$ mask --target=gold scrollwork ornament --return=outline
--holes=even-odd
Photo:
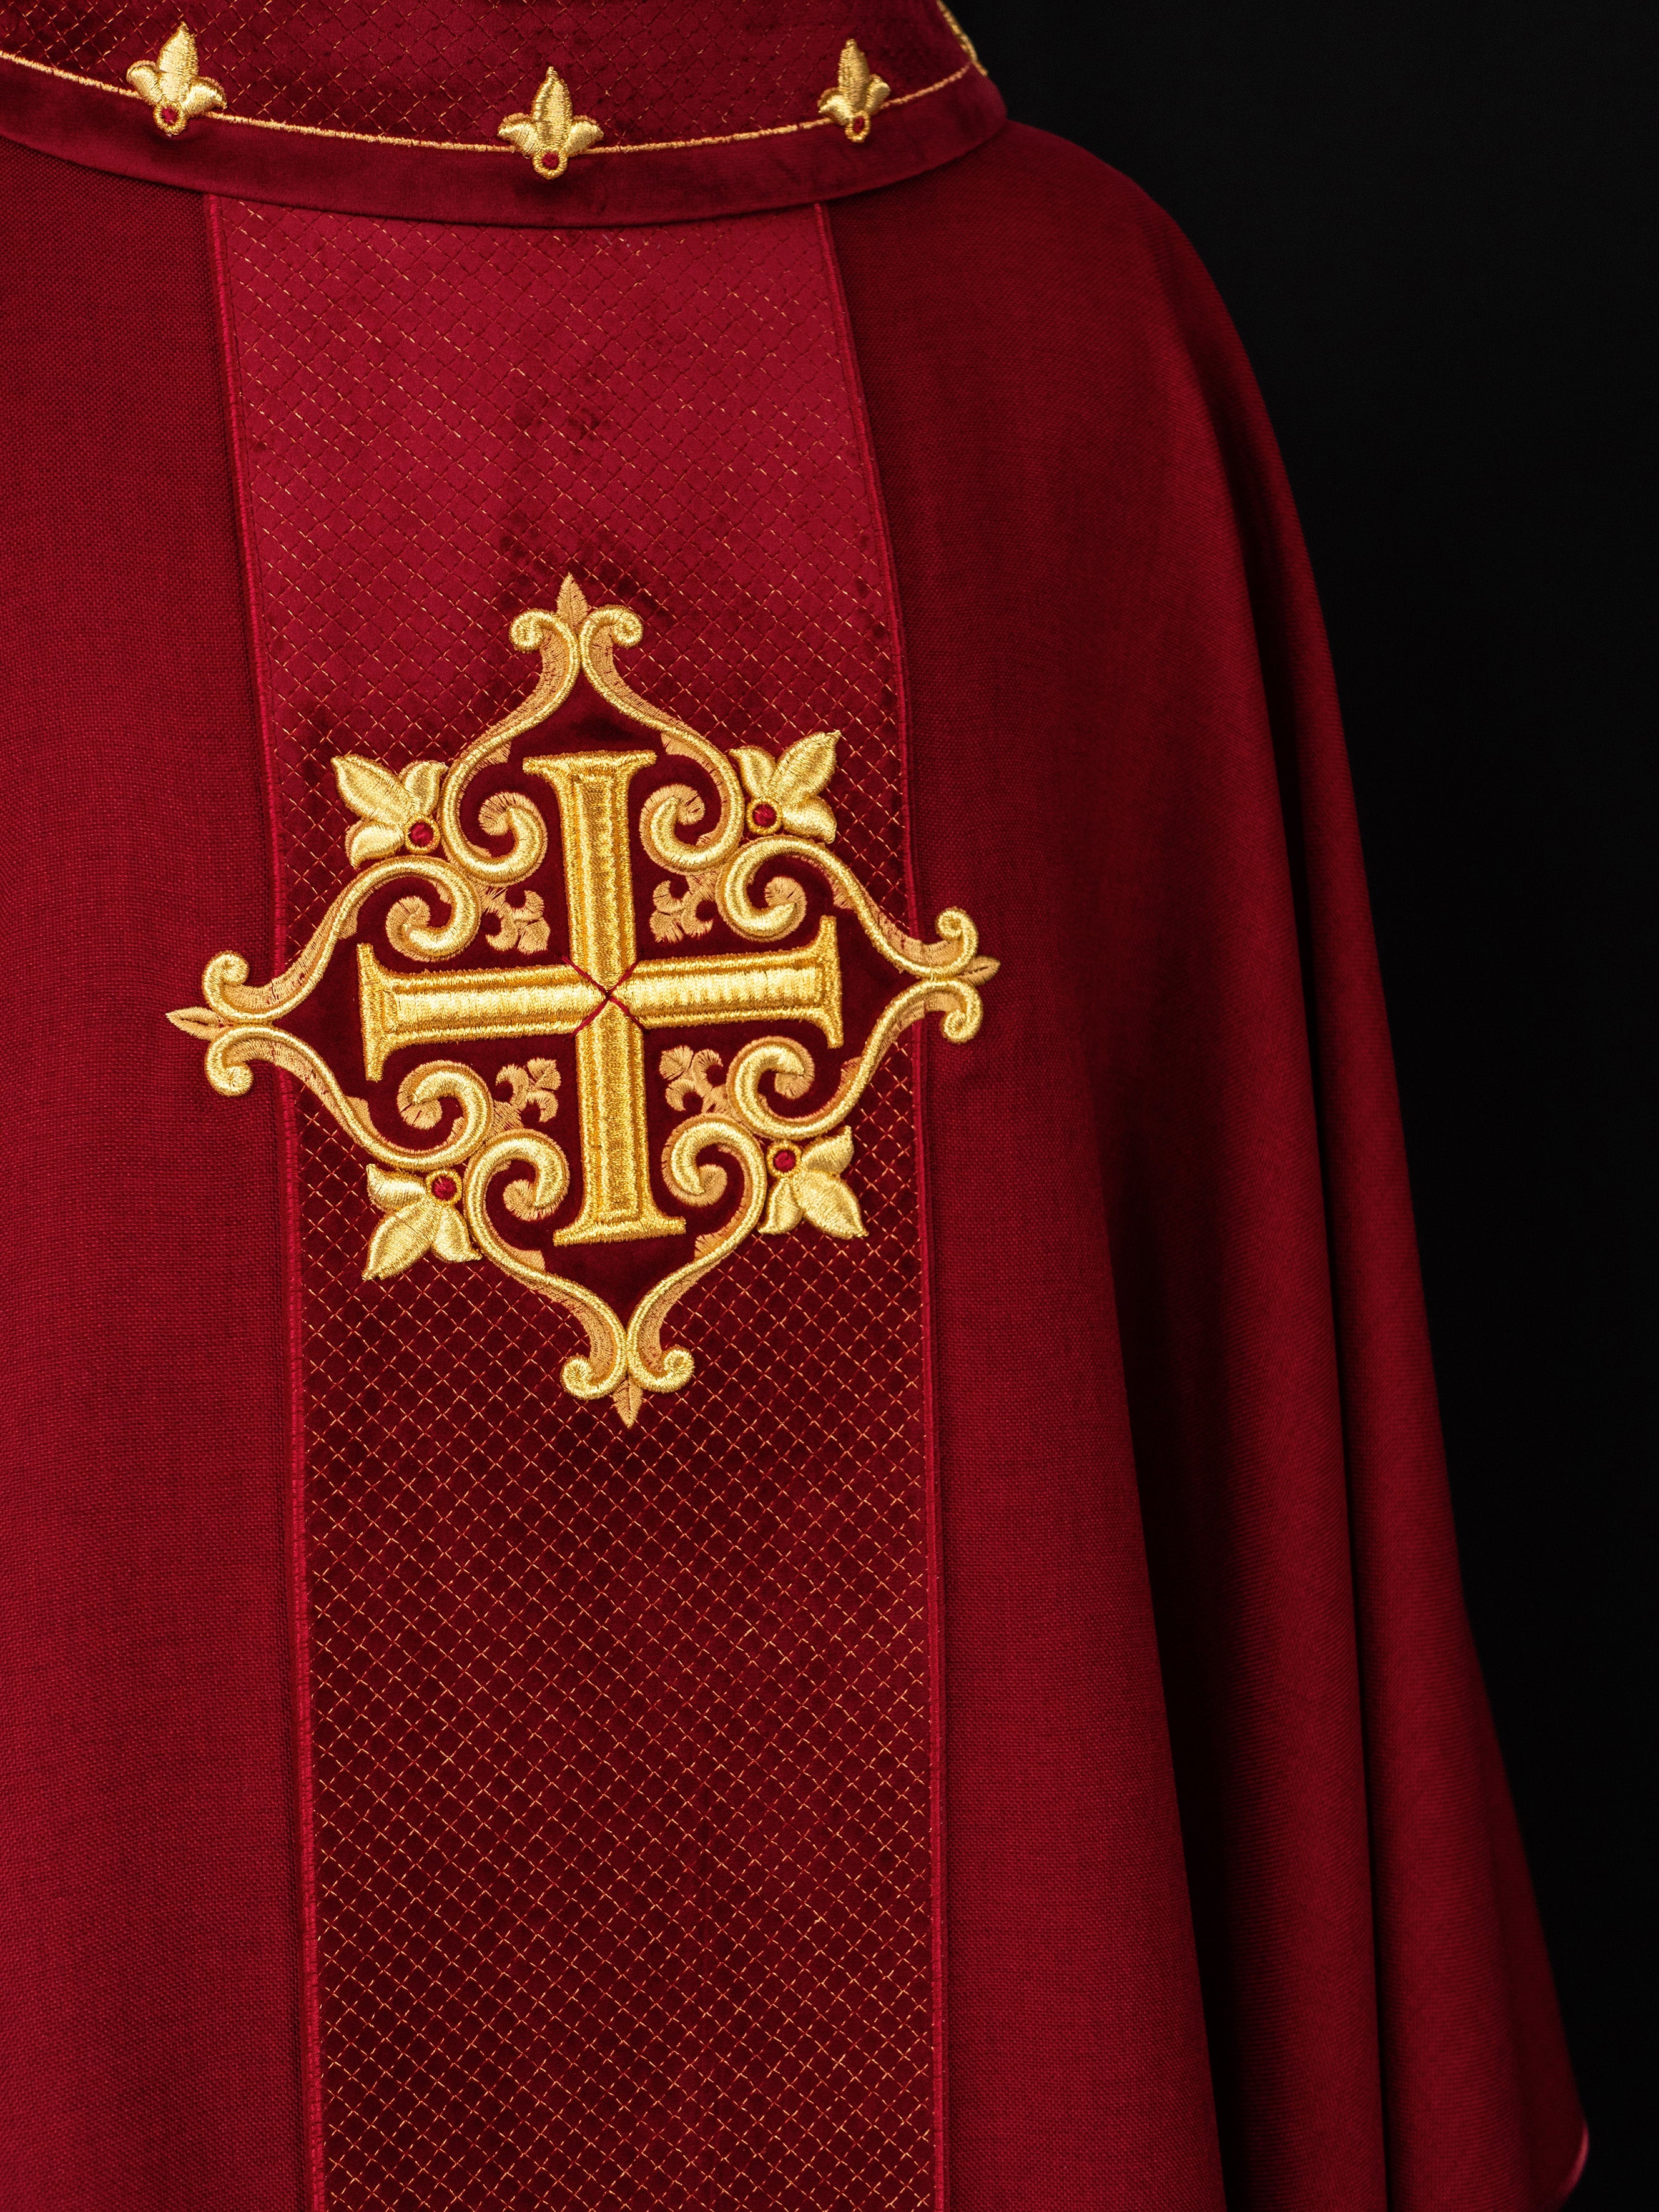
[[[640,620],[623,606],[592,608],[568,577],[555,609],[520,614],[509,635],[542,663],[532,692],[447,763],[422,760],[396,773],[355,754],[335,761],[353,874],[287,969],[260,986],[233,952],[209,961],[202,1005],[167,1018],[206,1046],[205,1073],[222,1096],[245,1095],[258,1060],[293,1074],[368,1157],[368,1195],[381,1216],[369,1239],[365,1279],[392,1277],[428,1256],[454,1265],[483,1258],[580,1322],[587,1346],[563,1364],[563,1387],[580,1401],[609,1400],[631,1425],[648,1395],[680,1389],[694,1372],[692,1353],[661,1334],[673,1304],[754,1232],[782,1237],[805,1222],[836,1238],[866,1235],[859,1200],[844,1178],[854,1155],[850,1118],[896,1037],[933,1012],[951,1042],[969,1042],[982,1018],[979,988],[996,972],[965,913],[946,908],[933,940],[916,939],[883,911],[830,845],[837,827],[824,791],[834,775],[837,733],[813,732],[775,756],[756,745],[725,752],[635,693],[615,667],[615,651],[641,641]],[[582,1170],[575,1213],[565,1209],[575,1178],[560,1141],[561,1073],[550,1057],[503,1058],[492,1085],[463,1061],[422,1057],[398,1085],[397,1111],[411,1133],[438,1132],[427,1145],[392,1141],[319,1052],[283,1025],[315,990],[373,895],[392,884],[412,885],[386,909],[383,934],[409,966],[388,969],[368,942],[355,945],[364,1072],[373,1084],[396,1052],[568,1037],[574,1047],[574,1124]],[[659,752],[627,747],[521,757],[518,772],[550,787],[556,801],[570,951],[550,963],[544,896],[528,886],[552,844],[541,805],[518,789],[468,800],[472,778],[561,706],[581,677],[614,709],[708,779],[718,806],[683,782],[653,790],[630,815],[629,785]],[[848,915],[902,981],[821,1103],[792,1113],[817,1079],[812,1054],[796,1036],[761,1035],[722,1054],[676,1044],[658,1057],[673,1126],[656,1164],[671,1204],[725,1218],[699,1235],[659,1203],[647,1139],[647,1032],[783,1021],[816,1030],[831,1051],[843,1045],[838,915]],[[684,1259],[641,1296],[629,1317],[552,1264],[546,1249],[650,1238],[678,1241]],[[671,875],[653,890],[652,954],[635,944],[633,834],[648,859]],[[747,950],[716,954],[670,948],[711,932],[716,916]],[[456,965],[490,917],[486,942],[517,963],[470,969]],[[808,937],[807,874],[828,890],[830,908]],[[542,1238],[523,1243],[501,1230],[490,1200]]]

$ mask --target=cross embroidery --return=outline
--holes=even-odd
[[[814,1024],[832,1048],[842,1045],[841,989],[834,918],[824,916],[815,940],[791,951],[660,959],[637,959],[627,808],[629,781],[656,757],[642,752],[570,754],[525,759],[523,768],[553,784],[561,817],[571,956],[568,963],[510,971],[388,973],[368,945],[359,947],[361,1014],[367,1075],[379,1080],[389,1053],[405,1046],[573,1035],[576,1046],[578,1105],[584,1173],[583,1204],[576,1219],[554,1232],[558,1244],[681,1234],[686,1222],[659,1207],[650,1185],[642,1032],[649,1029],[792,1019]]]
[[[647,1394],[680,1389],[694,1370],[691,1353],[661,1335],[668,1310],[757,1229],[784,1237],[805,1222],[836,1237],[866,1234],[856,1195],[841,1179],[853,1156],[850,1117],[896,1036],[933,1012],[951,1042],[967,1043],[981,1024],[979,988],[994,971],[966,914],[947,908],[927,941],[884,913],[831,846],[837,827],[823,791],[835,769],[835,732],[799,738],[779,757],[752,744],[726,753],[634,692],[615,667],[616,647],[639,642],[641,625],[626,607],[592,609],[569,578],[553,611],[531,610],[512,624],[514,643],[542,657],[532,695],[447,763],[422,760],[397,773],[354,754],[335,762],[342,796],[356,818],[345,840],[354,873],[284,973],[254,986],[240,956],[222,952],[204,971],[204,1005],[168,1017],[206,1045],[206,1075],[223,1096],[246,1093],[254,1062],[272,1062],[307,1085],[368,1157],[368,1194],[385,1216],[371,1237],[366,1276],[397,1275],[427,1255],[449,1263],[484,1258],[581,1322],[588,1349],[564,1361],[563,1386],[580,1400],[611,1399],[631,1424]],[[547,855],[544,811],[520,792],[478,800],[470,787],[479,768],[509,761],[519,739],[556,712],[580,678],[700,780],[648,791],[630,822],[630,785],[659,755],[648,750],[546,751],[518,762],[554,792],[562,845],[570,954],[561,963],[477,969],[457,964],[508,885],[526,884]],[[716,1214],[686,1255],[687,1217],[659,1203],[648,1133],[645,1041],[649,1030],[779,1023],[812,1028],[832,1050],[844,1043],[837,916],[823,913],[814,930],[801,875],[815,874],[901,982],[828,1091],[797,1035],[762,1035],[737,1045],[718,1091],[697,1077],[702,1107],[674,1125],[653,1165],[672,1200]],[[356,944],[364,1073],[378,1084],[394,1053],[416,1060],[397,1086],[397,1109],[423,1143],[391,1139],[320,1053],[283,1024],[317,987],[373,897],[410,882],[439,896],[398,896],[379,928],[407,965],[388,968],[371,941]],[[580,1182],[573,1211],[571,1161],[552,1130],[506,1110],[477,1069],[421,1050],[550,1036],[574,1042]],[[658,911],[709,904],[746,951],[641,957],[635,939],[634,835],[668,878],[656,888]],[[672,1237],[677,1262],[623,1318],[592,1285],[551,1264],[559,1248]],[[687,843],[679,830],[710,818],[713,825]],[[674,1111],[691,1078],[668,1088]]]

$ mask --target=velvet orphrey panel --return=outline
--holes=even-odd
[[[933,2197],[931,1741],[918,1215],[908,1054],[901,1045],[858,1113],[857,1179],[868,1237],[754,1237],[675,1311],[698,1373],[629,1427],[560,1388],[574,1324],[491,1267],[435,1264],[366,1283],[364,1166],[332,1121],[303,1103],[301,1177],[315,1840],[325,2150],[330,2204],[341,2211],[766,2206],[769,2212],[921,2208]],[[218,210],[276,768],[289,942],[310,928],[347,874],[332,757],[448,758],[528,687],[506,629],[522,608],[551,605],[564,572],[645,620],[629,680],[722,746],[838,728],[837,846],[890,912],[905,911],[896,653],[878,532],[814,212],[600,234],[446,228],[224,203]]]

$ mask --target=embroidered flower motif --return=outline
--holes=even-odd
[[[498,128],[498,137],[509,142],[531,160],[535,173],[551,181],[563,173],[570,159],[601,140],[604,133],[593,118],[574,115],[569,92],[556,70],[550,67],[528,113],[520,112],[506,117]]]
[[[834,774],[838,731],[805,736],[790,746],[778,760],[758,747],[735,747],[732,753],[750,800],[747,814],[750,828],[765,835],[781,830],[832,844],[836,834],[836,818],[828,803],[818,795]]]
[[[676,1047],[663,1052],[659,1062],[659,1074],[666,1082],[666,1100],[671,1110],[684,1113],[694,1096],[700,1101],[697,1111],[726,1113],[729,1109],[725,1086],[715,1079],[723,1064],[721,1054],[713,1050],[695,1050],[690,1047]]]
[[[717,871],[687,873],[684,891],[676,896],[668,879],[658,883],[653,890],[653,911],[648,919],[653,934],[660,942],[678,942],[684,936],[706,936],[713,928],[713,916],[701,914],[702,906],[715,900],[719,878]]]
[[[556,1065],[547,1058],[532,1058],[526,1066],[508,1063],[499,1069],[495,1079],[495,1088],[507,1085],[511,1102],[497,1104],[495,1121],[498,1128],[524,1126],[526,1112],[540,1123],[550,1122],[558,1110],[557,1091],[562,1079]]]
[[[848,139],[857,144],[868,137],[873,115],[890,99],[890,87],[873,74],[857,41],[848,39],[840,56],[837,85],[821,94],[817,111],[843,125]]]
[[[340,794],[349,808],[362,818],[344,839],[348,858],[354,867],[391,855],[404,846],[419,852],[434,852],[440,842],[434,816],[444,773],[443,763],[418,761],[398,775],[361,756],[338,756],[332,763]]]
[[[763,1233],[781,1234],[793,1229],[804,1217],[824,1232],[841,1238],[862,1237],[866,1234],[856,1197],[840,1179],[852,1157],[853,1139],[850,1129],[845,1129],[799,1150],[788,1144],[774,1145],[769,1158],[775,1180],[762,1229]]]
[[[190,120],[225,106],[224,92],[216,82],[197,76],[198,48],[193,37],[183,21],[162,46],[155,62],[140,61],[128,70],[126,81],[152,106],[153,121],[162,134],[173,138],[181,135]]]
[[[550,941],[550,927],[544,917],[544,901],[541,892],[520,890],[516,906],[505,892],[485,892],[480,901],[482,909],[498,917],[498,928],[487,933],[486,941],[498,951],[515,951],[530,956],[545,950]]]
[[[403,1271],[431,1250],[445,1261],[459,1262],[479,1258],[458,1204],[463,1188],[459,1171],[436,1170],[424,1177],[389,1172],[371,1163],[367,1170],[368,1194],[386,1215],[373,1234],[363,1273],[365,1279],[383,1279]]]

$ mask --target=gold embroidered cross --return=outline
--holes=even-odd
[[[385,1216],[371,1237],[367,1276],[397,1274],[427,1253],[448,1262],[486,1258],[583,1322],[589,1348],[564,1363],[563,1384],[578,1399],[609,1397],[632,1423],[646,1394],[678,1389],[693,1372],[690,1351],[662,1343],[661,1323],[676,1300],[756,1230],[783,1236],[805,1220],[836,1237],[864,1234],[857,1199],[840,1179],[853,1154],[848,1120],[896,1036],[933,1011],[952,1042],[971,1039],[981,1019],[978,987],[994,972],[965,913],[947,908],[933,942],[915,939],[874,903],[852,870],[830,850],[836,823],[823,791],[834,772],[834,733],[803,738],[778,757],[757,746],[723,751],[634,692],[615,667],[615,648],[640,642],[638,618],[618,605],[592,610],[568,578],[555,611],[530,611],[512,625],[514,643],[542,657],[535,690],[449,763],[419,761],[398,774],[355,755],[335,762],[341,793],[356,819],[345,841],[355,872],[298,957],[271,982],[254,987],[239,955],[218,955],[202,978],[206,1005],[171,1014],[174,1025],[206,1042],[206,1074],[222,1095],[243,1095],[260,1060],[297,1076],[369,1157],[368,1194]],[[684,1235],[686,1219],[659,1205],[653,1182],[644,1045],[647,1030],[781,1022],[813,1027],[833,1050],[843,1042],[836,917],[824,914],[810,938],[808,896],[783,863],[815,872],[902,981],[825,1099],[791,1114],[817,1083],[811,1054],[796,1036],[765,1035],[738,1045],[719,1085],[703,1073],[713,1056],[681,1047],[663,1060],[671,1111],[702,1103],[671,1129],[656,1165],[671,1199],[714,1209],[741,1182],[724,1216],[623,1319],[595,1290],[550,1265],[551,1249]],[[356,945],[364,1075],[378,1084],[391,1055],[407,1048],[568,1036],[575,1054],[581,1197],[572,1218],[557,1220],[573,1180],[566,1152],[540,1121],[556,1114],[557,1070],[544,1060],[499,1071],[514,1091],[508,1107],[472,1066],[444,1058],[421,1061],[398,1084],[397,1110],[425,1145],[392,1142],[317,1050],[282,1025],[317,987],[374,894],[413,881],[444,902],[445,920],[416,892],[396,898],[380,927],[408,968],[388,969],[370,942]],[[509,761],[515,741],[560,708],[580,675],[611,707],[702,775],[717,802],[714,825],[689,843],[679,833],[708,816],[705,793],[681,782],[648,791],[629,824],[630,783],[659,758],[653,750],[545,752],[519,764],[553,788],[559,818],[570,951],[563,963],[484,969],[456,966],[490,913],[501,919],[491,945],[529,955],[548,943],[540,893],[505,894],[535,876],[550,849],[543,811],[519,791],[470,799],[476,771]],[[753,951],[641,957],[635,941],[632,835],[650,860],[684,882],[656,885],[652,928],[665,944],[706,933],[705,904]],[[504,1231],[498,1208],[525,1224],[532,1243]]]
[[[554,785],[562,823],[571,953],[568,963],[523,969],[388,973],[368,945],[359,947],[361,1014],[367,1075],[379,1080],[389,1053],[404,1046],[571,1035],[574,1037],[584,1186],[580,1212],[553,1238],[561,1244],[662,1237],[683,1232],[686,1223],[657,1206],[649,1176],[643,1031],[658,1028],[794,1019],[815,1024],[831,1048],[842,1045],[841,989],[834,919],[825,915],[814,940],[788,951],[647,960],[637,958],[626,794],[635,773],[654,764],[655,755],[644,751],[526,757],[523,768]]]

